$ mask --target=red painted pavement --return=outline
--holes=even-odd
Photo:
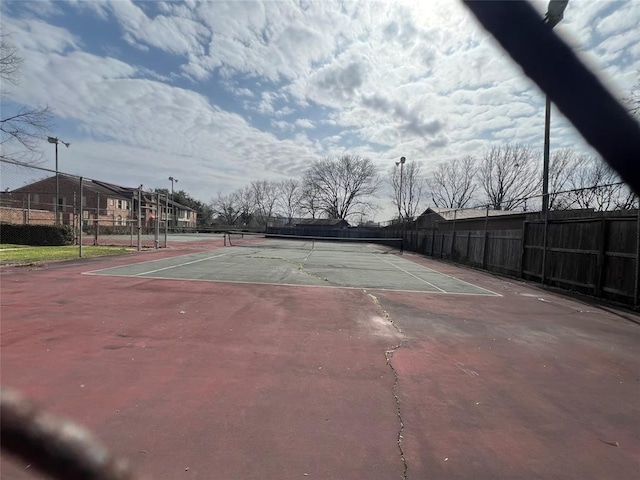
[[[640,328],[640,317],[627,313],[619,316],[592,305],[554,295],[520,282],[513,282],[473,271],[414,257],[420,263],[499,293],[504,297],[415,295],[387,292],[380,295],[381,304],[407,335],[403,346],[394,353],[392,364],[400,377],[399,392],[404,428],[402,445],[409,468],[408,478],[488,479],[495,478],[636,479],[640,468]]]
[[[407,478],[576,478],[636,478],[640,463],[640,326],[621,316],[523,284],[415,257],[405,257],[504,295],[496,297],[197,282],[80,275],[84,271],[185,253],[175,249],[126,257],[55,264],[39,269],[2,269],[1,384],[16,388],[55,413],[73,418],[93,430],[116,454],[130,458],[139,471],[154,478],[379,479],[402,478],[403,464],[396,443],[400,426],[394,395],[394,371],[386,364],[385,352],[403,342],[392,354],[403,427],[401,444],[408,467]],[[2,459],[2,478],[33,478],[24,465]],[[403,332],[395,330],[369,293],[374,294],[387,315]]]
[[[361,291],[193,282],[79,275],[81,272],[133,261],[130,257],[51,265],[37,270],[2,270],[2,385],[14,387],[56,414],[72,418],[95,432],[116,454],[132,459],[138,470],[155,478],[256,478],[400,478],[403,466],[397,448],[398,421],[392,390],[394,378],[386,363],[384,351],[397,343],[397,332],[383,320],[379,309],[370,297]],[[31,478],[22,463],[10,463],[3,457],[2,478]],[[140,253],[140,259],[149,260],[169,253]]]

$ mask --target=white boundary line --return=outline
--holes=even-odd
[[[467,284],[486,291],[491,293],[497,296],[504,296],[496,292],[494,292],[483,287],[478,286],[474,284],[460,279],[451,275],[443,273],[439,271],[425,266],[420,264],[420,263],[411,261],[413,263],[422,267],[428,270],[439,274]],[[414,256],[414,254],[409,254],[410,256]]]
[[[449,293],[442,289],[433,284],[402,268],[383,258],[380,259],[389,264],[401,271],[427,284],[443,293]]]
[[[157,269],[145,272],[138,273],[131,276],[142,276],[162,271],[180,267],[208,260],[219,257],[225,256],[228,254],[221,254],[219,255],[215,255],[192,261],[170,266]]]
[[[183,255],[179,255],[157,259],[151,260],[147,260],[140,262],[132,263],[124,265],[118,266],[99,269],[86,272],[82,272],[82,274],[90,274],[107,270],[111,270],[117,268],[122,268],[133,267],[138,265],[142,265],[147,263],[151,263],[178,258],[197,255],[200,253],[210,253],[217,250],[212,250],[195,253],[188,253]],[[232,253],[232,252],[223,254],[226,255]]]
[[[404,293],[435,294],[476,296],[494,297],[503,295],[494,294],[455,292],[392,289],[381,287],[356,286],[320,285],[294,284],[286,283],[258,282],[227,280],[199,279],[185,278],[158,277],[152,276],[139,277],[138,275],[106,274],[102,273],[86,272],[87,275],[108,277],[131,278],[143,278],[153,280],[178,281],[214,283],[227,283],[234,284],[257,285],[309,288],[338,289],[377,291]]]

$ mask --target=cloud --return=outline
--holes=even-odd
[[[314,123],[308,119],[298,119],[295,121],[295,125],[300,128],[307,129],[314,129],[315,127]]]
[[[177,167],[186,185],[191,181],[207,195],[204,178],[211,182],[209,190],[224,190],[262,176],[275,179],[301,172],[312,158],[353,152],[370,158],[385,171],[389,159],[403,157],[424,160],[426,166],[456,156],[476,153],[484,145],[505,141],[543,144],[544,95],[480,27],[461,3],[447,0],[380,2],[289,2],[275,1],[135,2],[121,0],[113,2],[49,2],[39,16],[37,9],[21,10],[22,2],[8,2],[1,24],[12,32],[25,59],[21,85],[12,92],[11,100],[28,105],[49,103],[62,123],[73,126],[74,156],[81,153],[104,175],[113,153],[133,163],[137,178],[174,175]],[[636,83],[640,60],[635,24],[640,16],[640,2],[571,2],[557,31],[610,80],[621,95]],[[554,144],[586,148],[571,127],[555,110],[552,119]],[[79,26],[84,14],[104,27],[89,38]],[[538,1],[533,4],[544,13],[547,2]]]
[[[14,19],[8,26],[3,22],[3,30],[9,34],[10,41],[15,45],[20,47],[19,52],[31,50],[41,52],[62,54],[67,51],[79,49],[81,44],[80,40],[66,29],[60,28],[38,19],[22,20],[24,19]]]
[[[353,61],[343,67],[329,67],[320,71],[316,77],[315,81],[319,89],[323,90],[325,94],[338,100],[344,100],[353,98],[358,90],[363,84],[366,73],[366,64]]]
[[[170,53],[185,55],[196,52],[203,52],[202,42],[210,38],[211,32],[203,25],[189,18],[173,16],[158,15],[153,18],[148,17],[142,9],[128,0],[118,0],[108,4],[113,14],[118,20],[125,33],[125,40],[134,45],[138,42],[144,46],[152,46]]]

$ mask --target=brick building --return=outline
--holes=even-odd
[[[82,204],[80,196],[80,178],[61,174],[58,178],[58,213],[61,225],[75,225],[82,205],[81,216],[85,224],[98,219],[99,225],[120,226],[128,225],[137,218],[138,204],[138,189],[120,186],[95,180],[84,179],[82,187]],[[56,177],[52,176],[0,194],[0,221],[11,223],[51,224],[55,223]],[[196,228],[197,216],[196,211],[165,198],[160,200],[160,216],[158,212],[158,195],[148,192],[141,192],[141,223],[143,227],[153,227],[158,216],[164,221],[168,210],[170,228]]]

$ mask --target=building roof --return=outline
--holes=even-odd
[[[87,192],[113,196],[114,194],[123,198],[127,198],[127,195],[109,188],[101,183],[90,179],[85,179],[83,183],[83,190]],[[34,189],[39,187],[42,185],[52,184],[53,188],[56,177],[54,175],[37,181],[12,190],[11,193],[29,193]],[[69,186],[70,184],[79,186],[79,177],[71,176],[63,174],[59,174],[59,181],[63,189],[66,188],[65,185]]]
[[[436,214],[446,220],[457,220],[477,218],[482,218],[488,215],[492,217],[495,216],[518,215],[525,214],[529,212],[500,210],[489,210],[483,209],[454,209],[450,208],[428,207],[421,215],[421,217]]]
[[[344,225],[349,226],[349,224],[346,220],[342,219],[315,219],[301,219],[296,222],[296,225],[307,226],[333,226]]]
[[[91,193],[96,193],[107,196],[115,197],[119,197],[124,199],[133,200],[135,192],[139,189],[135,187],[125,187],[102,181],[89,179],[85,179],[83,183],[83,191]],[[20,193],[29,193],[34,187],[55,181],[55,175],[12,190],[11,192]],[[79,186],[78,177],[59,174],[59,180],[62,182],[73,182]],[[143,203],[155,203],[155,194],[143,190]],[[169,197],[169,203],[178,207],[184,210],[197,211],[192,208],[173,201]]]

